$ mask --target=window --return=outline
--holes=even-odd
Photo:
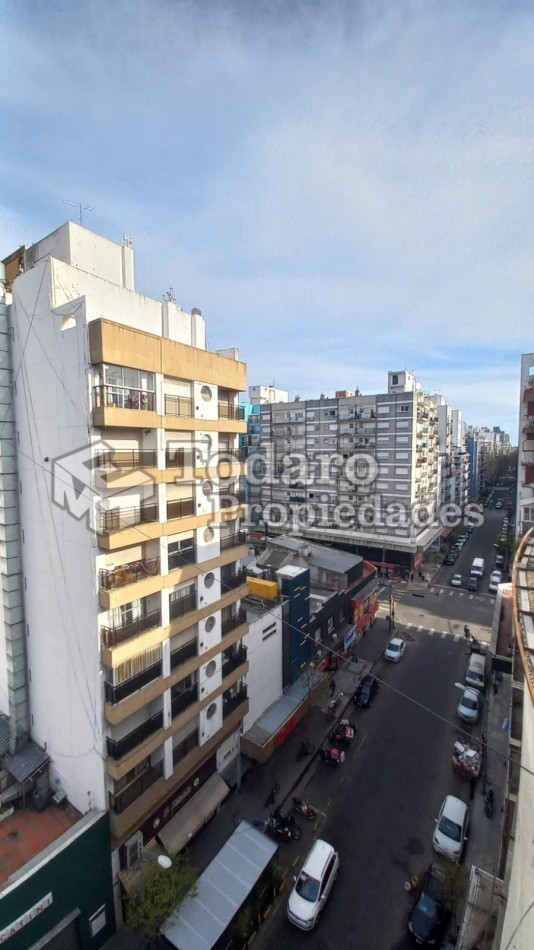
[[[382,415],[391,413],[390,412],[390,406],[388,405],[378,405],[377,410],[378,414]]]
[[[400,428],[409,428],[410,424],[410,420],[403,421],[405,420],[397,422],[397,427]]]
[[[410,410],[410,405],[408,404],[402,404],[398,406],[400,414],[401,413],[408,413]]]
[[[393,374],[391,380],[392,385],[398,385],[399,379],[397,374]]]
[[[194,550],[194,543],[193,538],[192,538],[169,543],[168,548],[168,562],[169,570],[180,567],[188,563],[193,563],[195,559]]]

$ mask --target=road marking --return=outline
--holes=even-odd
[[[430,592],[434,592],[435,588],[433,587],[431,587],[430,590]]]
[[[442,639],[448,636],[448,631],[442,631],[441,636]]]
[[[449,592],[449,596],[453,596],[454,592],[455,591],[451,590]]]
[[[473,600],[474,595],[472,594],[470,594],[469,597],[470,600]]]
[[[462,597],[464,596],[464,592],[462,590],[460,593],[459,591],[459,596]]]
[[[428,632],[431,636],[432,635],[435,633],[435,629],[433,628],[429,628]]]
[[[364,733],[362,736],[361,742],[359,744],[357,748],[357,752],[359,752],[363,746],[364,743],[367,737],[367,733]]]
[[[417,632],[421,632],[424,628],[423,629],[423,625],[419,625],[417,628]]]

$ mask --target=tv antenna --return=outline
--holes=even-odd
[[[86,205],[79,202],[75,202],[63,199],[63,203],[78,208],[79,212],[79,222],[82,227],[83,225],[83,211],[91,211],[95,209],[91,206]]]

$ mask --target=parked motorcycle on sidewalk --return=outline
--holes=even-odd
[[[333,744],[339,744],[347,746],[351,743],[355,736],[357,731],[357,726],[347,719],[340,719],[330,734],[330,739]]]
[[[301,826],[296,822],[293,816],[289,816],[279,810],[275,810],[268,819],[266,827],[269,834],[287,842],[291,840],[299,840],[302,834]]]
[[[320,753],[321,760],[328,764],[339,766],[341,764],[345,761],[345,752],[335,747],[327,747],[329,746],[321,748]]]
[[[484,813],[486,817],[491,818],[493,813],[495,800],[493,790],[490,786],[486,792],[485,796],[484,809]]]
[[[339,705],[340,704],[344,694],[342,691],[337,696],[330,701],[328,707],[328,714],[330,719],[335,719],[336,715],[336,710]]]
[[[297,797],[292,797],[292,806],[298,813],[303,815],[310,820],[315,820],[319,811],[305,801]]]
[[[308,740],[309,739],[304,739],[301,744],[300,748],[297,754],[297,759],[300,760],[305,757],[309,755],[313,755],[315,751],[315,745]]]

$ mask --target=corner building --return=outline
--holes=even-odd
[[[247,590],[240,559],[248,551],[238,523],[244,512],[237,484],[243,471],[237,438],[247,429],[237,400],[246,385],[246,367],[228,351],[223,355],[206,351],[204,320],[200,311],[185,314],[171,298],[160,302],[135,292],[133,252],[70,222],[30,248],[22,248],[5,261],[9,284],[8,311],[11,332],[30,723],[31,737],[51,756],[51,776],[81,813],[92,807],[109,810],[114,873],[136,863],[141,845],[159,834],[174,852],[211,815],[228,790],[220,774],[238,752],[241,726],[248,709],[245,679],[249,664],[241,640],[248,630],[241,600]]]

